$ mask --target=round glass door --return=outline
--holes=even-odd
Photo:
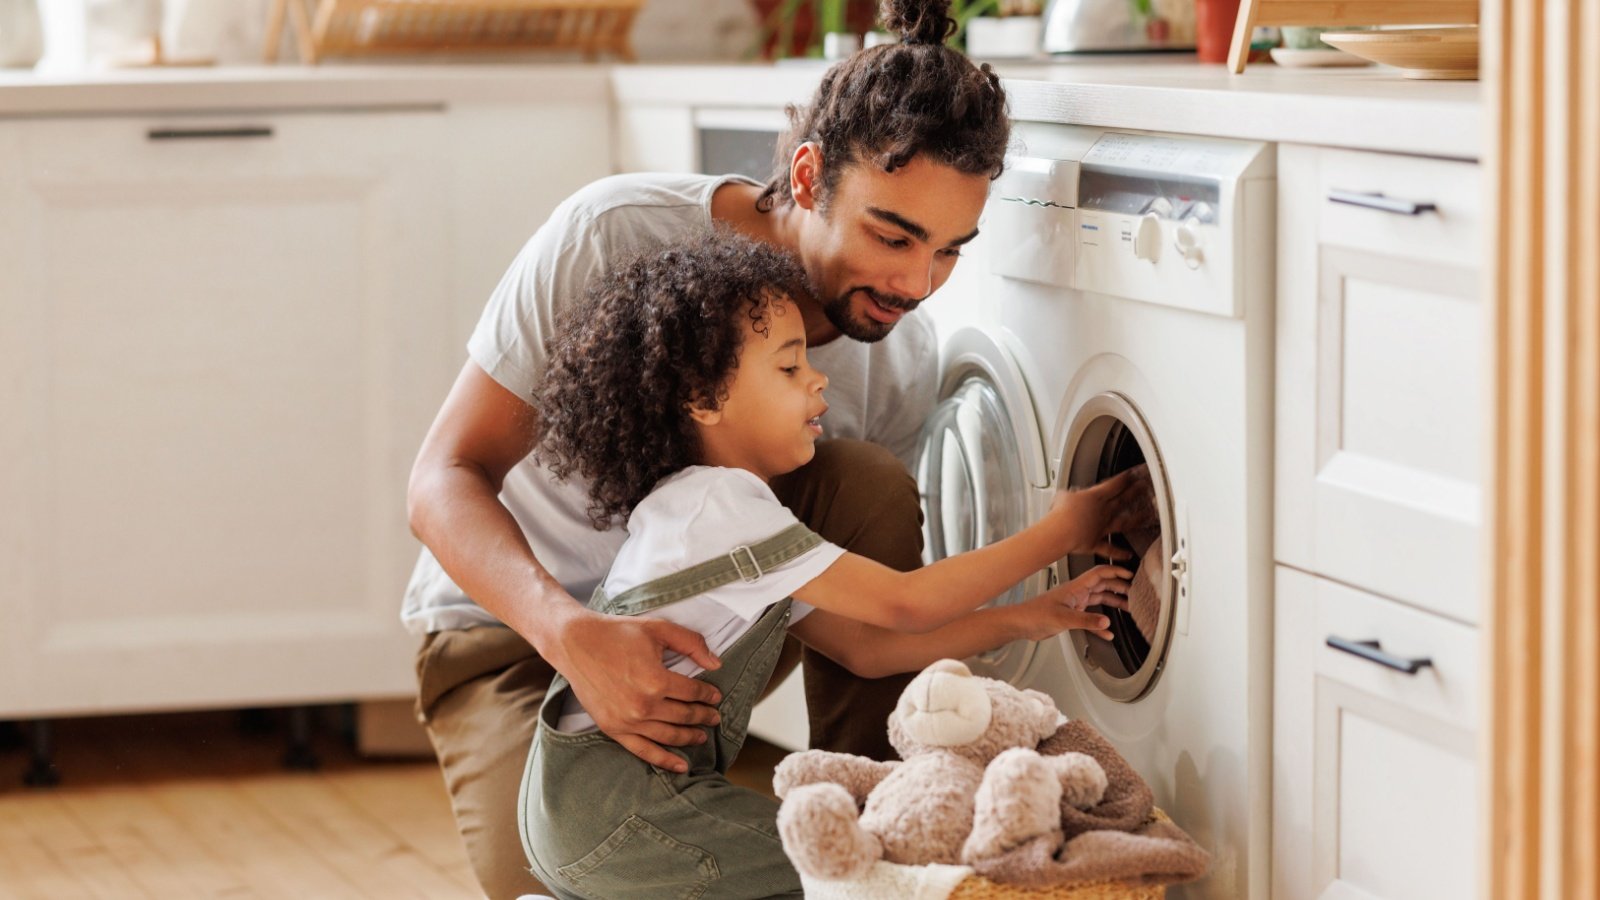
[[[1029,523],[1032,491],[1018,439],[1016,423],[990,373],[973,366],[964,372],[952,371],[946,382],[955,386],[946,392],[924,428],[918,474],[924,513],[924,558],[927,563],[976,549],[1016,533]],[[1011,679],[1019,677],[1032,659],[1032,645],[1022,641],[975,657],[991,677]],[[1025,600],[1038,588],[1031,578],[1000,595],[990,605],[1014,604]],[[1038,447],[1028,447],[1026,452],[1038,452]]]
[[[1157,443],[1138,410],[1121,394],[1110,392],[1092,397],[1076,414],[1067,441],[1062,476],[1064,488],[1085,488],[1141,464],[1147,465],[1155,495],[1159,525],[1139,533],[1111,535],[1112,541],[1131,554],[1131,561],[1118,563],[1135,571],[1126,609],[1090,607],[1110,618],[1111,641],[1079,630],[1062,635],[1069,659],[1077,659],[1098,689],[1114,700],[1131,703],[1151,691],[1164,668],[1169,647],[1178,584],[1171,557],[1182,548],[1174,545],[1175,533],[1170,489]],[[1076,578],[1107,559],[1086,555],[1071,555],[1065,560],[1066,578]]]

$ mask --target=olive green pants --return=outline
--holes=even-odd
[[[521,835],[533,872],[563,900],[743,900],[803,896],[798,875],[784,853],[776,824],[778,805],[769,795],[731,784],[725,776],[745,741],[751,710],[775,670],[791,618],[791,599],[773,604],[719,656],[723,665],[698,677],[720,691],[719,724],[708,729],[709,741],[673,751],[688,763],[688,772],[677,774],[646,764],[601,732],[567,733],[557,729],[571,687],[557,675],[542,708],[521,788],[518,811]],[[743,549],[748,565],[729,554],[645,583],[609,598],[598,590],[590,607],[615,615],[641,615],[747,578],[749,571],[770,571],[822,544],[820,537],[802,525],[796,525]]]
[[[487,895],[495,900],[543,890],[530,873],[517,828],[517,797],[540,706],[556,673],[526,642],[507,628],[484,628],[439,632],[428,637],[418,655],[419,712],[434,746],[471,864]],[[918,567],[921,555],[920,506],[915,483],[898,460],[881,447],[860,441],[834,440],[819,443],[814,462],[773,482],[774,491],[804,524],[830,542],[902,571]],[[886,720],[911,674],[883,679],[859,679],[838,664],[789,640],[772,680],[782,679],[800,660],[804,673],[812,747],[884,759],[895,758],[887,741]]]

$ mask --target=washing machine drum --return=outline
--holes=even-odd
[[[1022,453],[1043,453],[1040,446],[1025,447],[1018,444],[1017,425],[999,390],[985,373],[974,372],[947,390],[924,429],[917,476],[923,504],[924,561],[929,563],[982,547],[1016,533],[1032,521],[1034,488],[1029,482]],[[983,654],[970,661],[979,674],[1024,683],[1034,656],[1034,644],[1022,640]],[[1044,588],[1047,575],[1040,573],[1006,591],[989,605],[1006,605],[1022,602]]]

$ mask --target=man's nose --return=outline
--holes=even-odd
[[[891,291],[899,297],[907,300],[920,301],[933,292],[935,274],[934,269],[934,257],[930,254],[910,262],[906,268],[897,274],[890,286]]]

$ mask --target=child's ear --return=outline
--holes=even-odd
[[[721,407],[711,408],[703,399],[689,403],[689,412],[692,419],[698,424],[705,426],[713,426],[719,423],[722,416]]]

